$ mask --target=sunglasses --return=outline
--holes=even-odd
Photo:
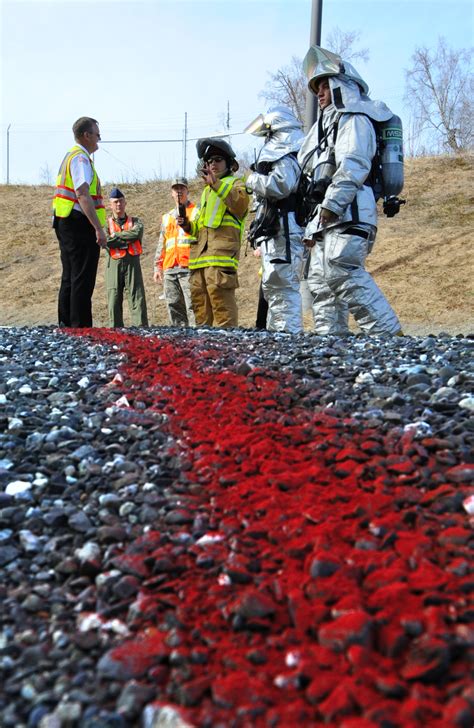
[[[222,156],[215,155],[210,157],[206,160],[206,163],[209,164],[213,162],[218,163],[225,161],[225,158]]]

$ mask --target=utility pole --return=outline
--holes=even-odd
[[[230,132],[230,103],[228,99],[227,104],[227,112],[226,127],[228,132]]]
[[[6,183],[8,186],[9,182],[9,132],[11,125],[10,123],[7,128],[7,133],[6,131],[7,139],[7,151],[6,170]]]
[[[323,0],[312,0],[311,26],[310,37],[310,46],[321,44],[322,7],[323,3]],[[308,132],[317,119],[317,97],[307,88],[306,103],[305,126],[306,133]]]
[[[185,112],[184,130],[183,137],[183,177],[186,177],[187,157],[187,137],[188,133],[187,120],[187,112]]]

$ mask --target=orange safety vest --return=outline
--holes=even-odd
[[[110,256],[115,259],[123,258],[128,253],[133,256],[140,255],[142,252],[142,245],[138,239],[130,242],[127,249],[117,248],[109,248]],[[108,227],[110,235],[123,230],[130,230],[133,226],[133,221],[131,216],[127,216],[125,223],[122,227],[115,221],[113,217],[108,217]]]
[[[174,209],[163,215],[163,220],[164,238],[162,251],[157,263],[157,267],[166,270],[177,266],[185,268],[189,267],[190,243],[195,242],[195,238],[189,234],[184,232],[176,223],[176,213]],[[186,209],[186,216],[192,221],[196,214],[196,205],[193,203],[188,203]]]

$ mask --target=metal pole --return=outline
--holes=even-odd
[[[321,44],[322,9],[323,0],[312,0],[311,26],[310,37],[310,46]],[[317,98],[308,88],[306,98],[305,127],[307,133],[315,122],[317,117]]]
[[[187,112],[185,112],[184,136],[183,141],[183,177],[186,177],[187,157],[187,135],[188,131],[187,122]]]
[[[7,152],[6,173],[6,183],[8,186],[9,182],[9,132],[11,125],[10,123],[7,128]]]

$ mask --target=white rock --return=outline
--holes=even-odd
[[[465,397],[459,401],[458,406],[468,410],[469,411],[474,411],[474,396],[470,395],[466,397]]]
[[[30,490],[33,485],[29,482],[25,481],[21,481],[13,481],[9,483],[6,487],[5,492],[8,495],[16,496],[26,492]]]
[[[82,713],[82,708],[81,703],[64,700],[65,701],[58,704],[54,712],[55,716],[59,718],[61,726],[76,724]]]
[[[374,382],[374,378],[370,372],[362,372],[360,373],[359,373],[355,380],[356,385],[357,384],[363,384],[372,383]]]
[[[85,543],[82,547],[75,550],[74,554],[78,560],[82,563],[99,559],[101,555],[101,550],[98,544],[94,542],[90,541]]]
[[[134,511],[136,507],[135,504],[129,501],[124,503],[120,506],[119,513],[120,516],[126,516],[130,514]]]
[[[48,484],[48,479],[45,475],[41,473],[37,473],[35,479],[33,480],[33,484],[37,487],[43,487]]]
[[[26,552],[31,553],[38,552],[41,548],[41,540],[30,531],[25,529],[19,531],[19,539],[21,544]]]
[[[418,422],[409,423],[402,428],[406,432],[413,432],[415,437],[426,437],[432,435],[432,429],[428,422],[422,421],[416,421]]]
[[[223,540],[224,536],[217,534],[205,534],[196,541],[196,545],[203,547],[211,545],[219,542]]]
[[[23,426],[23,421],[21,418],[15,417],[11,417],[13,418],[8,418],[8,430],[12,430],[19,429]]]
[[[146,706],[142,714],[142,724],[143,728],[197,728],[197,724],[192,724],[184,719],[177,708],[155,702]]]
[[[77,628],[80,632],[86,632],[92,629],[97,629],[101,627],[103,623],[102,618],[96,613],[82,613],[78,616],[76,624]]]
[[[124,623],[117,619],[113,619],[103,623],[102,628],[103,630],[112,632],[119,635],[124,636],[129,636],[130,632],[128,628]]]
[[[297,651],[292,650],[287,653],[285,657],[285,663],[289,668],[295,667],[299,664],[301,656],[301,654]]]
[[[463,506],[466,511],[469,515],[473,515],[474,513],[474,493],[464,499],[463,504]]]

